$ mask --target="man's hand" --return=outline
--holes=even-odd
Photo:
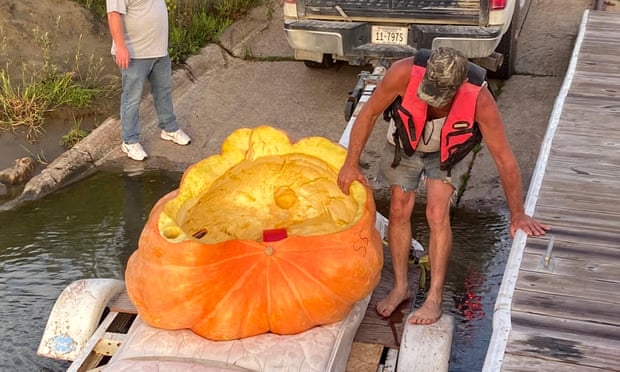
[[[128,50],[124,45],[119,47],[118,45],[117,45],[115,57],[115,61],[118,66],[122,69],[126,69],[128,66],[130,62],[130,55]]]
[[[525,214],[521,214],[516,216],[511,216],[510,231],[511,238],[515,236],[516,231],[520,229],[524,231],[528,236],[540,236],[545,235],[546,231],[550,230],[551,228],[549,225],[543,224],[539,222],[535,219]]]
[[[369,186],[368,180],[366,178],[360,171],[358,167],[354,166],[350,166],[345,163],[341,169],[339,173],[337,183],[344,194],[349,195],[349,189],[352,182],[357,181],[361,183],[365,186]]]

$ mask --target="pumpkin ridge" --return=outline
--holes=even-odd
[[[247,259],[251,258],[252,256],[256,256],[261,257],[265,255],[261,250],[256,252],[250,252],[242,254],[232,257],[222,257],[216,260],[214,260],[210,263],[205,263],[201,265],[201,267],[208,268],[215,267],[225,263],[229,263],[229,262]],[[175,266],[183,267],[187,265],[186,264],[180,264]],[[209,245],[204,243],[202,244]]]
[[[235,289],[244,288],[243,284],[248,280],[248,278],[253,271],[258,270],[257,268],[265,259],[269,260],[269,258],[265,258],[258,260],[251,266],[248,269],[244,274],[235,280],[233,285],[231,286],[226,295],[220,298],[217,304],[213,309],[211,313],[205,319],[210,319],[213,315],[217,315],[220,308],[226,305],[227,300],[231,297]],[[241,283],[241,285],[238,284]]]
[[[286,287],[288,288],[289,292],[293,294],[298,304],[299,309],[301,310],[307,319],[311,319],[313,324],[317,323],[310,315],[303,301],[302,300],[302,296],[300,296],[299,292],[296,287],[291,285],[292,281],[291,277],[287,275],[285,270],[284,270],[276,259],[275,265],[280,272],[280,273],[285,279]],[[276,324],[273,324],[272,318],[270,315],[269,320],[269,325],[271,330],[275,329]],[[271,296],[268,301],[271,303]],[[271,285],[268,286],[271,288]]]
[[[300,274],[304,274],[304,277],[309,281],[315,283],[319,286],[323,288],[328,292],[335,298],[340,302],[344,304],[348,304],[348,301],[347,301],[330,287],[323,282],[315,278],[314,275],[302,266],[292,260],[281,257],[280,260],[283,261],[287,261],[290,265],[294,267],[298,270]],[[288,276],[284,275],[285,271],[281,268],[281,265],[278,265],[282,272],[284,276],[290,279]],[[287,281],[287,285],[288,283],[291,281]]]

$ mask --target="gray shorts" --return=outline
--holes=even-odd
[[[379,181],[391,186],[395,185],[399,186],[405,191],[415,191],[418,187],[423,175],[430,179],[439,179],[446,183],[451,184],[457,191],[462,183],[463,176],[467,173],[468,169],[467,161],[463,160],[453,166],[450,177],[448,177],[447,172],[440,169],[440,152],[435,152],[429,153],[415,152],[410,158],[401,148],[401,159],[399,165],[395,168],[391,167],[394,157],[395,146],[387,142],[380,159],[379,172]]]

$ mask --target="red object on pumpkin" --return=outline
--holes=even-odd
[[[271,229],[263,230],[263,242],[272,242],[281,240],[287,238],[287,232],[286,228],[279,228],[277,229]]]

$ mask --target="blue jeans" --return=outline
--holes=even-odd
[[[158,118],[158,127],[172,133],[179,129],[173,109],[172,96],[172,82],[171,61],[168,55],[164,57],[144,59],[132,59],[127,69],[121,69],[122,81],[122,88],[120,112],[121,124],[121,135],[123,143],[132,144],[139,142],[140,128],[140,121],[139,114],[144,85],[148,79],[151,93]]]

